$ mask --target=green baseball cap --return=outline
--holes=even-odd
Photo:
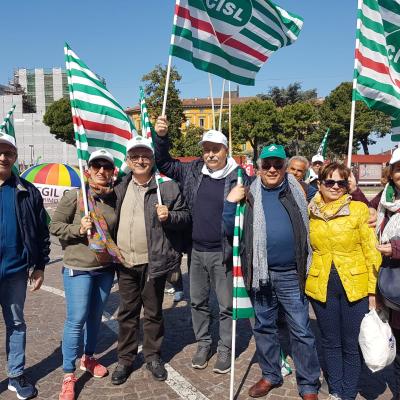
[[[283,145],[272,144],[271,145],[263,147],[260,156],[261,159],[276,157],[277,158],[286,159],[287,157]]]

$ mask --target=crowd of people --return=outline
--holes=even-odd
[[[249,390],[249,397],[263,397],[282,384],[281,349],[278,333],[278,314],[282,315],[287,323],[299,394],[303,400],[317,400],[320,387],[321,368],[328,385],[330,400],[351,400],[357,397],[362,361],[357,339],[362,319],[369,309],[389,307],[391,326],[400,346],[400,311],[377,290],[379,268],[392,269],[400,265],[400,148],[394,151],[387,169],[385,187],[370,204],[359,188],[350,169],[338,162],[326,162],[321,155],[314,156],[310,163],[305,157],[297,156],[288,159],[283,146],[276,144],[265,146],[258,157],[256,177],[248,177],[243,170],[243,184],[238,184],[238,172],[241,168],[228,153],[227,139],[220,131],[211,130],[205,133],[201,141],[202,157],[186,164],[170,156],[167,119],[158,117],[153,141],[137,135],[127,143],[126,162],[131,172],[119,181],[114,179],[115,164],[113,156],[105,148],[93,152],[88,161],[86,190],[74,189],[65,194],[54,213],[49,228],[40,193],[33,185],[11,171],[18,155],[15,139],[7,135],[0,136],[0,301],[6,328],[6,343],[8,386],[21,399],[34,398],[38,393],[36,387],[24,376],[26,333],[23,311],[28,280],[32,282],[31,291],[37,291],[43,282],[45,265],[49,262],[50,233],[58,238],[64,252],[62,272],[65,296],[66,314],[62,338],[63,376],[59,400],[75,400],[76,368],[81,337],[85,341],[78,368],[100,379],[108,375],[108,370],[95,357],[97,340],[101,332],[101,319],[116,273],[119,291],[117,364],[111,375],[111,384],[123,385],[132,372],[139,346],[140,316],[143,308],[143,354],[147,368],[155,380],[165,381],[168,374],[161,357],[164,330],[162,306],[167,278],[180,268],[183,253],[187,253],[188,263],[192,325],[197,345],[190,364],[195,369],[205,369],[212,355],[210,293],[215,292],[219,309],[219,337],[213,373],[226,374],[231,370],[232,309],[233,305],[232,247],[237,202],[245,203],[243,234],[240,241],[243,276],[255,313],[253,331],[261,377]],[[321,335],[322,358],[318,358],[315,337],[310,325],[309,302],[314,310]],[[398,357],[394,363],[400,395],[400,363]],[[169,178],[158,183],[158,172]]]

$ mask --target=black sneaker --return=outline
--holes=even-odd
[[[224,374],[230,371],[231,365],[231,352],[229,351],[218,351],[217,354],[217,359],[214,365],[213,372],[220,374]]]
[[[37,396],[38,392],[34,385],[31,384],[23,374],[19,376],[14,378],[9,378],[8,389],[11,391],[16,392],[17,398],[21,400],[31,399]]]
[[[199,345],[195,354],[192,359],[192,367],[196,369],[203,369],[207,367],[208,363],[208,361],[211,357],[211,350],[210,346],[201,346]]]
[[[132,366],[126,366],[121,364],[117,364],[117,365],[111,376],[111,383],[115,385],[120,385],[126,382],[132,372]]]
[[[152,374],[154,379],[158,381],[164,381],[167,379],[168,375],[167,371],[159,358],[150,362],[147,362],[146,367]]]

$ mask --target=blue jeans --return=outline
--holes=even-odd
[[[8,376],[11,378],[22,375],[24,371],[25,361],[26,333],[26,326],[23,313],[26,294],[28,275],[28,271],[23,271],[10,276],[0,281],[0,303],[6,327],[6,349],[8,368]]]
[[[367,297],[355,302],[349,302],[338,274],[335,268],[332,268],[330,273],[327,292],[327,300],[325,304],[314,300],[311,301],[316,315],[321,334],[321,340],[323,351],[325,370],[330,393],[339,395],[344,400],[351,400],[356,398],[358,390],[358,383],[361,370],[361,356],[358,343],[361,322],[365,314],[368,313],[368,299]]]
[[[260,288],[256,293],[252,292],[252,300],[255,313],[255,324],[253,330],[258,358],[263,378],[275,385],[281,384],[283,380],[281,375],[280,356],[280,347],[277,323],[279,304],[282,309],[288,325],[290,336],[292,357],[296,368],[296,378],[300,396],[312,393],[317,393],[320,385],[319,379],[320,371],[314,336],[310,326],[308,301],[305,295],[300,292],[297,270],[288,271],[269,271],[269,282]]]
[[[84,354],[93,356],[96,347],[97,337],[101,322],[102,314],[114,280],[114,271],[106,271],[100,274],[94,275],[87,273],[74,276],[69,275],[69,269],[64,268],[63,275],[64,286],[66,302],[66,319],[64,325],[63,339],[62,343],[63,363],[63,369],[65,373],[70,373],[74,372],[76,368],[75,364],[78,354],[79,344],[84,325],[86,324],[84,335]]]

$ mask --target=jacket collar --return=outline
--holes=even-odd
[[[13,173],[12,173],[11,177],[13,180],[13,182],[17,191],[23,192],[27,192],[28,190],[26,186],[19,176]]]
[[[134,173],[130,172],[121,180],[124,184],[126,188],[132,180],[133,176],[133,174]],[[153,174],[148,186],[148,190],[157,189],[157,186],[155,178],[155,174]]]

